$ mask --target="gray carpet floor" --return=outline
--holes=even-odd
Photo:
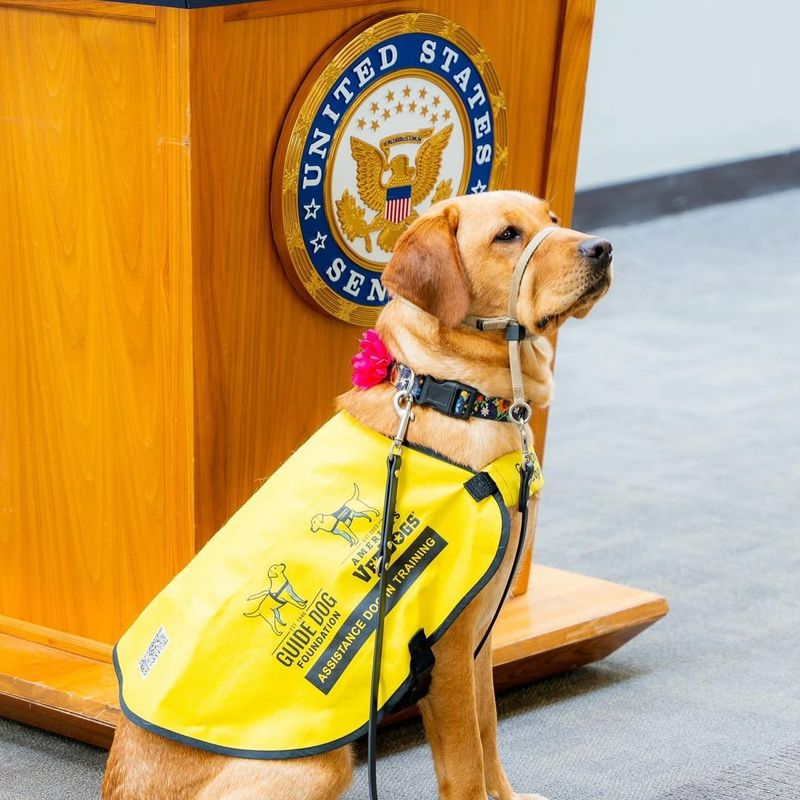
[[[602,663],[500,696],[500,742],[510,777],[520,791],[539,791],[554,800],[798,800],[800,783],[800,357],[800,190],[602,231],[614,242],[617,280],[612,292],[585,322],[569,321],[560,338],[556,398],[551,416],[545,468],[547,480],[537,536],[538,561],[658,591],[670,598],[671,615]],[[105,756],[104,752],[0,720],[0,799],[75,800],[97,797]],[[436,797],[432,766],[418,723],[408,723],[385,732],[379,769],[384,800]],[[362,767],[347,800],[367,797]]]

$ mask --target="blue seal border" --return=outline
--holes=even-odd
[[[392,15],[366,21],[330,47],[309,75],[290,111],[277,152],[274,174],[284,179],[273,181],[273,230],[288,277],[309,303],[338,318],[359,325],[372,325],[386,299],[378,270],[360,264],[345,253],[333,233],[335,209],[325,209],[325,179],[333,137],[348,108],[377,82],[412,69],[418,75],[427,72],[446,84],[461,105],[471,127],[472,146],[468,158],[466,191],[478,192],[500,187],[507,159],[506,101],[490,59],[473,37],[456,23],[438,15],[421,13]],[[391,45],[396,49],[396,60],[381,71],[381,50]],[[436,51],[430,62],[420,59],[424,42]],[[367,61],[373,66],[373,75],[364,70],[357,78],[355,68]],[[350,77],[346,90],[336,91],[343,79]],[[470,70],[465,82],[456,78],[466,68]],[[447,48],[449,69],[444,69],[443,49]],[[311,217],[314,205],[320,209]]]

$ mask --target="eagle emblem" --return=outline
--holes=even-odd
[[[452,181],[448,179],[436,184],[441,170],[443,155],[454,127],[451,123],[437,132],[431,127],[412,132],[394,134],[381,140],[378,148],[354,136],[350,138],[351,155],[356,163],[356,184],[361,206],[349,190],[345,190],[335,204],[337,217],[342,233],[351,241],[363,237],[366,251],[371,253],[373,249],[372,235],[377,233],[377,246],[385,252],[392,252],[399,237],[419,215],[415,208],[433,192],[431,204],[452,196]],[[418,148],[413,167],[406,153],[391,155],[392,148],[401,145],[416,145]],[[367,208],[376,213],[367,221]]]

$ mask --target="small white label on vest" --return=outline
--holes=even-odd
[[[139,670],[143,678],[146,678],[148,674],[168,644],[169,639],[163,627],[160,627],[151,641],[145,653],[138,663]]]

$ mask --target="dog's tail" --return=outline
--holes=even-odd
[[[353,487],[353,493],[347,502],[348,504],[356,500],[360,500],[360,496],[359,489],[358,485],[354,482]]]

